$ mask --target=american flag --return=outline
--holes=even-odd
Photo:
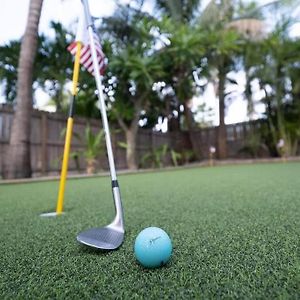
[[[80,56],[80,62],[87,70],[89,72],[93,75],[94,75],[94,69],[92,57],[91,48],[88,42],[86,42],[89,39],[85,38],[85,42],[82,42],[82,46]],[[93,36],[94,42],[97,55],[97,58],[99,70],[101,75],[103,75],[106,67],[105,58],[99,39],[96,33],[94,31]],[[74,41],[69,45],[67,49],[71,54],[75,56],[77,51],[77,41]]]

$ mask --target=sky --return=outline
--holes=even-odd
[[[30,0],[1,0],[0,23],[0,46],[11,40],[20,38],[24,32]],[[40,22],[39,31],[51,35],[49,28],[49,23],[51,20],[58,21],[75,30],[75,21],[79,14],[81,7],[81,0],[44,0]],[[239,122],[247,120],[247,113],[246,102],[239,97],[239,100],[233,101],[227,110],[227,114],[225,120],[226,124]],[[213,91],[213,87],[209,86],[205,94],[200,97],[193,100],[194,105],[196,106],[204,102],[213,109],[213,114],[210,118],[213,123],[217,126],[218,118],[218,101],[215,97]],[[111,0],[104,1],[94,0],[89,0],[90,9],[94,17],[109,16],[114,11],[115,5],[115,1]],[[36,96],[39,107],[43,107],[47,102],[48,98],[42,91],[38,91]],[[243,90],[244,82],[243,74],[239,74],[237,78],[240,84],[236,93],[242,94]],[[258,3],[263,4],[269,2],[269,0],[262,0]],[[300,33],[300,25],[293,30]],[[120,2],[126,3],[130,2],[130,0],[121,0]],[[208,0],[205,0],[201,2],[204,7]],[[262,112],[263,108],[258,106],[258,111]],[[1,95],[0,100],[1,103]]]
[[[21,37],[24,32],[30,0],[1,0],[0,23],[1,28],[5,28],[5,30],[1,29],[0,40],[0,45],[12,39],[17,39]],[[79,0],[44,0],[40,22],[39,29],[40,32],[47,32],[49,27],[49,22],[52,20],[60,22],[67,26],[76,19],[79,14],[81,4]],[[90,0],[90,9],[94,16],[105,16],[110,15],[113,11],[115,6],[112,0],[105,1],[105,5],[99,5],[100,0]]]

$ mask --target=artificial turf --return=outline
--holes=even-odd
[[[58,186],[56,181],[48,182],[0,186],[0,299],[54,298],[59,299],[144,299],[269,298],[300,298],[300,163],[280,164],[247,165],[206,168],[200,168],[121,176],[119,178],[125,213],[126,237],[124,244],[117,251],[107,252],[93,251],[76,243],[76,234],[82,230],[108,224],[114,215],[109,178],[77,179],[68,181],[65,200],[66,215],[56,218],[40,218],[39,213],[54,210]],[[163,268],[150,270],[142,268],[135,260],[133,250],[134,240],[139,231],[148,226],[157,226],[166,230],[172,238],[174,252],[171,261]]]

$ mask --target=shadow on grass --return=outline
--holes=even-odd
[[[106,256],[110,254],[112,254],[112,252],[118,252],[120,248],[116,250],[110,250],[98,249],[91,247],[80,244],[78,246],[78,253],[81,254],[98,255]]]
[[[56,208],[51,208],[53,209],[48,209],[44,211],[40,212],[40,215],[47,214],[53,214],[53,216],[56,212]],[[68,215],[70,212],[74,211],[74,207],[70,207],[72,208],[68,208],[68,209],[63,211],[62,213],[62,217],[64,215]],[[61,217],[61,216],[56,215],[58,216],[56,217]]]

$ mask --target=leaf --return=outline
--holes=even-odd
[[[124,142],[118,142],[118,144],[121,148],[126,149],[128,148],[128,144]]]

